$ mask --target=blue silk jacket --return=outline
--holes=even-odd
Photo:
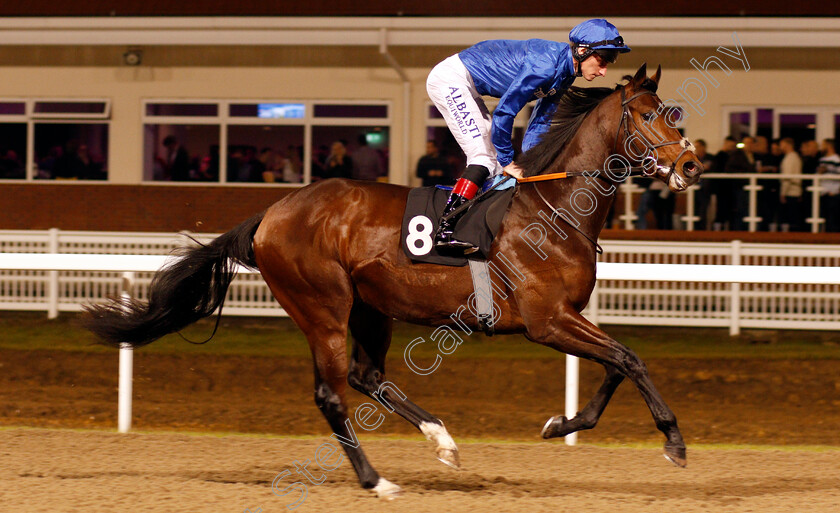
[[[499,103],[493,114],[491,139],[496,149],[499,164],[506,166],[512,162],[514,154],[511,137],[515,115],[530,101],[538,100],[531,117],[523,141],[523,151],[527,151],[539,141],[539,136],[547,131],[556,106],[555,101],[565,92],[576,78],[571,50],[568,44],[539,39],[525,40],[492,40],[481,42],[459,53],[459,57],[473,78],[477,91],[482,95],[500,98]]]

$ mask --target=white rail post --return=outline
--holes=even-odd
[[[47,307],[48,319],[54,319],[58,317],[59,274],[59,271],[48,271],[47,294],[48,303]],[[58,253],[59,247],[59,228],[50,228],[48,232],[48,248],[50,253]]]
[[[119,377],[118,400],[118,431],[121,433],[126,433],[131,429],[132,415],[133,373],[133,347],[128,343],[121,343],[119,353]],[[124,272],[122,282],[123,290],[121,296],[125,302],[131,298],[131,291],[135,276],[135,272]]]
[[[811,216],[806,219],[806,222],[811,223],[811,233],[820,233],[820,224],[824,223],[825,219],[820,216],[820,205],[821,193],[823,190],[819,175],[815,175],[812,180],[812,185],[806,188],[812,194],[811,211]]]
[[[620,215],[619,218],[624,221],[624,229],[631,230],[635,228],[635,222],[637,217],[633,208],[633,193],[644,190],[635,184],[629,179],[619,186],[624,195],[624,214]]]
[[[695,213],[695,207],[696,199],[695,192],[697,188],[696,185],[688,188],[686,192],[686,214],[681,218],[686,224],[686,231],[695,231],[695,223],[702,218]]]
[[[757,192],[763,189],[763,186],[757,184],[757,176],[753,175],[749,177],[749,184],[743,187],[748,191],[748,216],[742,219],[748,224],[748,232],[756,232],[758,223],[763,219],[758,216],[757,209]]]
[[[740,291],[741,283],[731,283],[730,300],[730,336],[736,336],[740,334],[740,318],[741,310]],[[741,240],[734,240],[731,242],[732,252],[730,265],[741,265]]]
[[[577,415],[579,408],[579,358],[572,355],[566,355],[566,372],[565,395],[565,415],[567,419],[572,419]],[[597,326],[599,322],[599,284],[596,282],[591,295],[588,307],[589,311],[587,318],[590,322]],[[568,434],[564,437],[566,445],[571,446],[577,445],[578,432]]]

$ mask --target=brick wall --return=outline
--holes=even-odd
[[[200,232],[225,232],[252,215],[266,208],[293,190],[289,188],[259,187],[144,186],[140,185],[48,184],[0,184],[0,229],[20,229],[24,230],[57,228],[65,230],[174,232],[185,230]]]

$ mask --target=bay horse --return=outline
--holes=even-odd
[[[440,461],[458,468],[458,449],[441,420],[385,386],[385,356],[390,344],[393,319],[429,326],[454,326],[453,315],[473,292],[469,268],[412,263],[401,250],[401,222],[409,188],[390,184],[330,179],[301,188],[212,242],[181,250],[182,258],[160,269],[151,283],[148,302],[114,300],[107,304],[88,306],[83,323],[106,343],[142,346],[220,310],[237,263],[259,270],[276,299],[306,336],[314,359],[315,402],[339,439],[354,440],[345,400],[346,384],[367,396],[383,400],[436,444]],[[616,388],[626,376],[639,389],[660,431],[666,436],[665,457],[678,466],[686,466],[686,449],[676,418],[652,383],[643,361],[633,352],[581,316],[596,282],[596,241],[610,209],[617,179],[581,175],[582,170],[598,170],[611,155],[649,164],[650,174],[678,192],[696,182],[702,169],[689,144],[661,113],[665,106],[655,94],[662,68],[649,78],[644,65],[625,83],[612,88],[572,88],[560,102],[551,127],[540,143],[517,160],[526,177],[567,170],[570,178],[519,184],[487,260],[493,265],[512,265],[527,278],[519,284],[493,281],[499,313],[494,324],[495,332],[524,334],[529,340],[601,364],[607,373],[597,393],[575,417],[551,416],[540,434],[547,439],[594,427]],[[341,441],[363,487],[391,499],[401,488],[378,475],[359,446]],[[539,254],[523,234],[546,208],[556,229],[546,230]],[[575,220],[556,215],[583,196],[598,200]],[[468,315],[459,322],[469,330],[478,330],[478,320]],[[348,363],[346,344],[348,328],[353,342]]]

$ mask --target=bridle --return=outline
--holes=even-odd
[[[678,144],[683,148],[668,170],[664,181],[668,184],[676,168],[676,164],[687,151],[694,151],[694,146],[684,137],[679,140],[666,142],[658,144],[651,144],[641,131],[629,110],[629,103],[642,96],[656,94],[648,89],[636,93],[628,98],[625,97],[625,89],[621,88],[621,101],[622,113],[617,128],[613,150],[615,156],[619,147],[619,141],[623,128],[624,136],[624,142],[637,135],[648,150],[646,156],[642,158],[642,165],[624,167],[625,172],[620,179],[612,179],[599,172],[579,171],[573,171],[544,174],[527,177],[517,178],[518,183],[524,183],[544,181],[584,176],[601,178],[613,185],[621,183],[629,177],[636,176],[651,177],[665,166],[656,165],[657,160],[654,154],[656,149],[671,145]],[[631,122],[635,130],[631,133],[630,128]]]
[[[619,139],[623,128],[624,136],[624,144],[626,145],[628,140],[636,136],[640,137],[648,153],[642,159],[642,165],[630,168],[631,170],[641,168],[641,175],[651,177],[664,167],[657,164],[656,152],[658,148],[676,144],[681,146],[682,150],[674,160],[668,170],[664,180],[666,184],[670,183],[671,178],[675,171],[677,163],[687,151],[693,151],[694,147],[685,137],[675,141],[668,141],[653,145],[644,135],[629,110],[629,103],[638,98],[645,95],[654,95],[654,91],[644,90],[636,93],[628,98],[625,98],[625,89],[621,87],[621,99],[622,115],[617,128],[613,153],[617,154]],[[635,131],[631,134],[630,129],[631,122]],[[648,171],[649,167],[652,171]],[[632,173],[627,175],[632,176]]]
[[[612,154],[617,154],[619,139],[623,131],[624,138],[623,142],[626,146],[628,140],[638,135],[647,150],[647,154],[642,159],[642,165],[625,168],[627,172],[623,178],[614,181],[607,177],[602,177],[601,173],[594,174],[586,172],[563,172],[516,179],[521,183],[544,181],[580,176],[588,176],[601,178],[614,186],[632,176],[652,176],[664,167],[657,164],[656,149],[678,143],[683,149],[668,169],[664,182],[669,184],[677,163],[687,151],[694,151],[693,145],[684,137],[676,141],[669,141],[657,144],[651,144],[643,134],[630,112],[629,105],[633,100],[645,95],[654,95],[653,91],[643,90],[634,94],[628,98],[625,97],[625,89],[621,87],[621,101],[622,113],[618,125]],[[557,217],[562,219],[595,246],[597,254],[602,254],[603,250],[595,239],[582,231],[561,212],[554,208],[534,183],[534,188],[541,200]],[[631,122],[635,132],[630,131]]]

